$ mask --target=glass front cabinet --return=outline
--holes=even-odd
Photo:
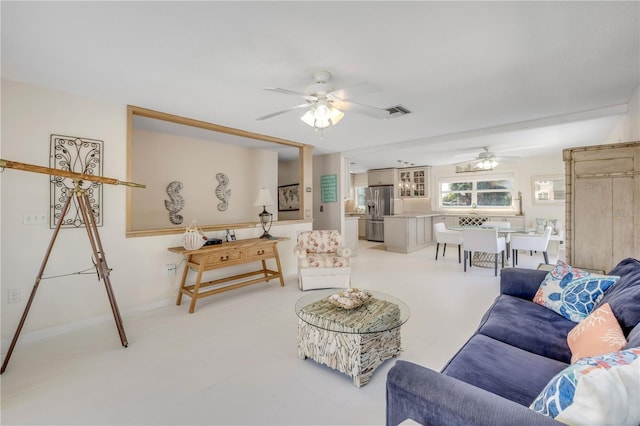
[[[425,167],[418,168],[398,169],[398,192],[400,198],[419,197],[429,197],[428,188],[428,182],[429,168]]]

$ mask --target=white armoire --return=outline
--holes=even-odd
[[[640,258],[640,142],[631,142],[585,147],[571,148],[563,150],[566,172],[566,252],[567,262],[573,266],[601,270],[608,272],[621,260],[628,257]]]

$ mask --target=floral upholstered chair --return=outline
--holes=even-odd
[[[303,231],[298,234],[296,246],[294,252],[298,259],[298,266],[299,286],[301,290],[325,288],[349,288],[351,284],[351,249],[342,245],[342,236],[338,230],[314,230],[312,231]]]

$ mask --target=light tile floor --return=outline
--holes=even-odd
[[[255,285],[199,300],[195,314],[188,314],[188,305],[165,307],[123,318],[130,347],[122,349],[114,324],[107,322],[43,340],[17,345],[7,371],[1,377],[1,424],[82,425],[134,425],[195,424],[218,425],[382,425],[385,421],[385,379],[395,360],[388,360],[376,371],[368,384],[359,389],[354,387],[351,378],[309,360],[303,361],[297,358],[295,302],[303,294],[297,289],[297,276],[287,276],[284,289],[276,283]],[[445,258],[434,261],[435,245],[407,255],[380,250],[380,244],[360,241],[358,256],[353,259],[353,286],[386,292],[404,300],[411,308],[411,317],[402,329],[402,352],[398,358],[439,370],[475,330],[482,315],[498,294],[499,278],[494,277],[492,268],[471,268],[465,274],[453,246]],[[521,253],[519,267],[536,267],[542,260],[542,255]]]

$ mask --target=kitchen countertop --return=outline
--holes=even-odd
[[[524,215],[520,215],[513,213],[502,213],[482,212],[478,212],[474,213],[466,212],[452,213],[446,212],[448,213],[438,213],[437,216],[471,216],[494,217],[524,217]]]
[[[393,215],[389,215],[383,216],[386,218],[412,218],[423,217],[427,217],[442,216],[440,215],[442,214],[429,212],[430,213],[408,213]]]
[[[390,215],[386,215],[383,217],[396,218],[408,218],[425,217],[448,216],[454,217],[463,216],[470,216],[493,217],[525,217],[521,215],[502,213],[488,213],[490,212],[482,213],[467,213],[463,212],[457,213],[426,212],[422,213],[417,212],[415,213],[407,213]],[[366,215],[363,213],[352,213],[345,213],[345,216],[349,217],[360,216],[364,217]]]

